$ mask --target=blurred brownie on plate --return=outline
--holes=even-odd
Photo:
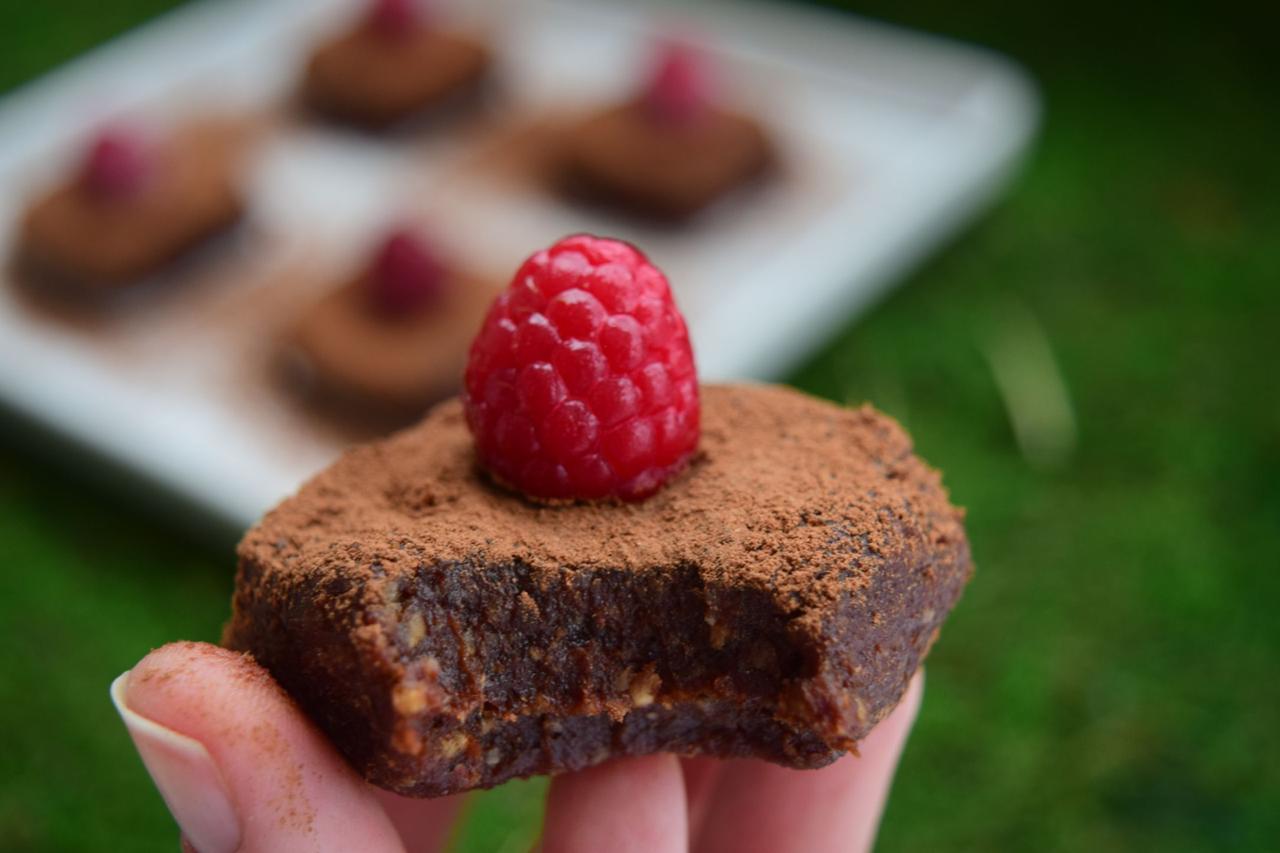
[[[319,404],[348,418],[372,423],[403,424],[418,419],[430,405],[459,390],[468,345],[497,289],[452,263],[421,234],[403,227],[388,234],[365,267],[308,307],[286,333],[282,343],[282,359],[294,387]]]
[[[767,132],[755,119],[722,106],[713,90],[708,58],[685,45],[673,42],[660,46],[652,70],[638,91],[623,102],[592,115],[565,135],[561,178],[573,194],[658,219],[681,220],[695,214],[730,191],[762,175],[775,159]]]
[[[373,0],[366,13],[349,30],[318,47],[309,59],[302,86],[304,100],[314,109],[333,118],[370,129],[379,129],[423,116],[479,94],[492,65],[490,50],[478,40],[441,28],[435,14],[413,0]]]
[[[14,258],[24,281],[40,291],[87,298],[105,296],[148,276],[238,222],[246,210],[238,182],[238,134],[228,124],[204,123],[181,128],[162,137],[151,137],[125,126],[105,128],[94,137],[71,176],[35,199],[21,217]]]

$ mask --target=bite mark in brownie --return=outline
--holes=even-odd
[[[442,404],[422,423],[385,441],[352,451],[265,517],[241,542],[236,592],[225,644],[254,654],[369,781],[400,793],[429,796],[491,786],[514,777],[576,769],[616,756],[666,751],[723,757],[753,756],[793,767],[820,767],[847,751],[896,705],[973,569],[959,511],[949,503],[937,473],[916,458],[902,429],[869,408],[848,410],[789,390],[764,386],[705,386],[702,452],[687,472],[645,503],[541,507],[495,487],[477,468],[459,402]]]

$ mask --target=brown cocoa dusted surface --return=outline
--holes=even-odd
[[[369,780],[404,793],[435,795],[493,785],[511,777],[583,767],[614,755],[657,751],[756,756],[794,767],[822,766],[850,748],[896,704],[972,570],[959,510],[950,505],[938,475],[913,455],[909,439],[894,422],[868,408],[848,410],[777,386],[706,386],[701,453],[688,471],[647,502],[634,505],[536,506],[493,486],[477,470],[459,401],[442,404],[422,423],[383,442],[355,449],[266,516],[243,540],[228,646],[253,652]]]

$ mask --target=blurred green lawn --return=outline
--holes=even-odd
[[[858,10],[991,45],[1025,62],[1045,87],[1047,119],[1041,144],[1009,196],[996,211],[826,348],[793,378],[801,388],[841,401],[872,400],[905,422],[926,457],[944,469],[956,499],[966,506],[979,572],[930,660],[926,703],[885,818],[883,850],[1269,850],[1280,836],[1280,633],[1274,613],[1280,593],[1280,129],[1272,28],[1223,3],[1204,9],[1178,5],[1147,14],[1102,1],[1048,6],[988,3],[871,2]],[[50,464],[17,435],[0,432],[0,647],[0,848],[173,850],[175,831],[107,702],[106,684],[148,649],[176,637],[214,639],[226,612],[232,568],[231,550],[194,543],[82,474]],[[24,4],[0,0],[0,90],[11,87],[166,6],[166,2]],[[1062,373],[1079,427],[1077,448],[1061,465],[1032,465],[1020,451],[989,358],[1042,332]],[[483,796],[475,805],[459,846],[465,850],[526,849],[543,789],[536,781]]]

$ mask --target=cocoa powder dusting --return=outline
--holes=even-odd
[[[806,611],[857,591],[875,567],[888,558],[927,554],[940,546],[963,541],[962,512],[949,503],[938,474],[913,455],[910,439],[894,421],[868,407],[846,409],[779,386],[703,386],[703,434],[699,454],[690,469],[652,498],[640,504],[539,507],[494,485],[478,470],[459,400],[442,403],[421,423],[379,443],[355,448],[264,518],[240,543],[241,560],[282,573],[322,573],[336,562],[363,567],[359,592],[352,586],[332,590],[335,599],[356,594],[389,601],[387,593],[425,564],[465,561],[481,564],[520,562],[535,572],[604,568],[644,571],[656,567],[696,565],[706,584],[725,582],[764,589],[796,611]],[[839,552],[843,564],[833,567],[832,555]]]

